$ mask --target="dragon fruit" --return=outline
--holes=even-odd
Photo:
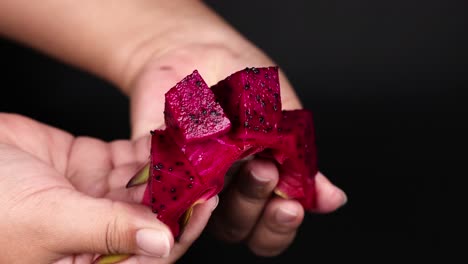
[[[281,111],[281,103],[278,70],[277,66],[266,68],[249,68],[236,72],[214,86],[210,90],[197,71],[186,77],[166,93],[165,115],[166,129],[152,131],[150,166],[142,169],[130,181],[127,187],[147,183],[143,204],[149,206],[161,221],[168,225],[175,237],[179,236],[189,218],[194,204],[206,200],[220,192],[224,185],[224,175],[235,162],[251,155],[259,155],[275,161],[280,172],[280,179],[275,191],[279,196],[290,199],[296,199],[307,209],[312,209],[314,205],[314,178],[317,170],[312,114],[306,110]]]
[[[215,102],[214,94],[196,70],[186,77],[173,88],[165,94],[165,121],[168,129],[178,142],[184,143],[188,143],[202,140],[206,138],[215,136],[230,129],[231,124],[228,118],[224,115],[223,110],[219,104]]]
[[[312,114],[309,110],[293,110],[291,111],[283,111],[283,116],[278,126],[278,129],[280,138],[279,143],[271,147],[271,152],[275,160],[279,163],[280,178],[276,188],[275,193],[285,198],[292,199],[298,199],[306,209],[314,208],[315,184],[312,177],[304,177],[304,175],[310,176],[315,175],[318,171],[316,156],[316,150]]]
[[[251,141],[260,147],[270,144],[272,139],[275,138],[276,127],[281,118],[281,106],[279,80],[277,67],[271,67],[267,68],[246,68],[245,70],[234,73],[213,87],[213,91],[229,118],[233,123],[233,137],[245,141]],[[251,150],[249,154],[253,154]]]
[[[151,148],[151,154],[148,183],[143,203],[151,208],[154,213],[158,214],[158,218],[169,226],[173,234],[179,234],[179,219],[191,205],[202,199],[206,196],[210,197],[213,196],[214,188],[205,188],[206,184],[198,175],[191,164],[182,151],[178,148],[173,140],[169,135],[169,130],[157,130],[152,131]]]

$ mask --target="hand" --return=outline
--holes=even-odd
[[[216,197],[195,208],[193,216],[179,242],[175,243],[169,230],[162,222],[158,221],[149,209],[139,204],[143,193],[125,189],[125,185],[140,163],[147,158],[149,147],[147,137],[134,142],[123,140],[105,143],[96,139],[82,137],[76,138],[67,133],[20,116],[4,114],[0,114],[0,231],[1,263],[83,263],[90,264],[99,254],[131,253],[135,255],[122,263],[172,263],[180,257],[200,234],[217,202]]]
[[[258,67],[275,65],[275,63],[253,45],[217,18],[207,12],[194,18],[199,26],[199,30],[195,30],[191,27],[186,28],[182,26],[159,37],[172,45],[168,48],[145,53],[152,55],[140,69],[129,84],[131,99],[131,107],[133,139],[147,134],[150,130],[164,125],[163,113],[165,92],[196,68],[208,84],[212,85],[223,79],[231,73],[246,67]],[[302,207],[297,201],[287,200],[272,196],[272,192],[279,178],[278,171],[272,162],[261,160],[253,160],[246,163],[234,182],[223,191],[219,206],[210,222],[211,230],[221,239],[234,242],[245,241],[254,253],[264,256],[273,256],[279,254],[290,245],[303,218],[304,212]],[[346,195],[319,173],[317,177],[317,213],[324,213],[334,211],[346,202]],[[280,73],[282,103],[284,109],[296,109],[301,107],[299,100],[283,72]],[[190,15],[180,18],[180,25],[192,25],[184,20],[191,20]],[[200,21],[199,17],[203,17],[210,21]]]

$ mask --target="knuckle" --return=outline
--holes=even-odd
[[[265,226],[269,232],[281,235],[287,235],[291,233],[295,232],[298,227],[297,225],[287,225],[276,223],[276,221],[266,221],[265,224]]]
[[[106,250],[108,254],[113,254],[118,253],[120,247],[121,239],[118,233],[118,226],[117,222],[118,222],[117,218],[116,218],[111,221],[107,223],[106,227],[105,240],[105,244]]]
[[[123,218],[116,215],[113,219],[109,220],[106,225],[105,238],[105,250],[108,254],[125,253],[129,253],[130,248],[131,244],[131,235],[129,231],[130,229],[127,223]]]
[[[249,244],[249,248],[255,255],[265,257],[274,257],[279,255],[284,252],[284,251],[287,247],[287,244],[286,246],[280,245],[282,246],[268,247],[255,245]]]
[[[283,253],[291,244],[295,238],[296,232],[292,232],[284,235],[278,234],[272,234],[264,233],[260,237],[258,232],[248,243],[249,249],[255,254],[259,256],[268,257],[272,257],[277,256]]]
[[[249,233],[249,231],[245,229],[237,227],[229,222],[231,221],[225,221],[221,219],[219,219],[219,216],[215,216],[213,221],[211,223],[211,229],[213,234],[219,239],[228,242],[233,243],[240,242],[244,240],[248,237]]]
[[[268,186],[261,185],[245,184],[241,184],[238,190],[241,197],[243,199],[254,204],[269,198],[272,192],[266,187]]]
[[[223,234],[224,232],[224,237],[226,241],[231,242],[240,242],[244,240],[248,235],[248,231],[239,229],[237,228],[232,227],[230,228],[225,228]]]

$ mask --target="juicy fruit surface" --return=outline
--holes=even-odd
[[[314,180],[312,182],[310,177],[303,177],[303,175],[314,175],[318,172],[314,131],[313,125],[312,112],[305,110],[295,110],[291,111],[283,111],[283,116],[278,128],[281,143],[273,147],[273,152],[274,156],[277,161],[282,161],[283,165],[279,167],[281,176],[278,185],[277,190],[285,194],[289,198],[298,199],[305,208],[311,208],[315,205],[313,199],[315,192]]]
[[[179,235],[189,216],[186,212],[190,212],[194,204],[206,200],[220,192],[224,185],[224,176],[231,166],[237,161],[251,155],[258,155],[272,160],[278,165],[280,179],[275,191],[281,197],[298,200],[307,211],[314,207],[315,195],[314,177],[318,170],[317,166],[312,112],[305,110],[281,111],[281,103],[278,70],[277,66],[267,68],[249,68],[234,73],[210,89],[196,70],[166,93],[165,115],[166,129],[152,131],[149,174],[143,203],[151,208],[160,220],[168,225],[175,236]],[[128,187],[133,186],[133,182],[140,184],[142,177],[131,179]]]
[[[233,124],[233,132],[236,132],[236,138],[262,140],[264,134],[274,133],[277,125],[281,118],[281,106],[279,80],[277,67],[271,67],[267,68],[246,68],[245,70],[237,72],[233,74],[217,84],[212,89],[229,118]]]
[[[165,105],[165,121],[168,128],[175,137],[183,142],[191,142],[214,136],[230,129],[230,120],[225,116],[221,107],[214,99],[214,94],[196,70],[192,74],[186,77],[181,81],[165,95],[166,104]]]

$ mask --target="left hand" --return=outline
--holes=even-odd
[[[199,235],[205,226],[216,202],[216,197],[195,208],[193,216],[179,242],[175,242],[167,226],[158,220],[149,208],[140,204],[143,190],[126,189],[125,185],[140,163],[146,159],[149,146],[146,137],[134,142],[121,140],[107,143],[92,138],[82,137],[76,138],[65,132],[21,116],[0,113],[0,231],[1,263],[23,263],[90,264],[97,255],[106,254],[134,254],[124,264],[140,263],[173,263],[182,255]]]

